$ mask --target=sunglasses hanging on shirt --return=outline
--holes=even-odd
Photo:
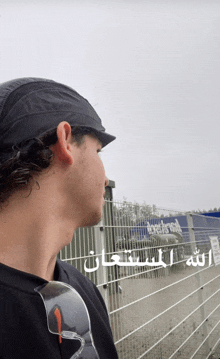
[[[79,340],[81,343],[79,350],[69,359],[99,359],[99,356],[95,347],[92,335],[90,317],[85,303],[82,298],[76,290],[68,284],[56,281],[51,281],[36,288],[35,291],[39,293],[44,303],[46,311],[48,330],[53,334],[59,335],[59,342],[62,343],[62,338],[75,340]]]

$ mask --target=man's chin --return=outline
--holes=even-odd
[[[98,225],[102,218],[102,213],[97,214],[99,213],[94,214],[93,212],[93,214],[84,219],[83,223],[82,223],[81,227],[88,227]]]

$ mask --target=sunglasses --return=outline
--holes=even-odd
[[[91,329],[91,323],[87,307],[82,298],[76,290],[68,284],[56,281],[51,281],[36,288],[35,291],[39,293],[44,303],[46,311],[48,330],[53,334],[59,335],[59,343],[62,343],[62,338],[67,339],[78,340],[82,343],[79,349],[70,359],[99,359],[99,356],[95,347]]]

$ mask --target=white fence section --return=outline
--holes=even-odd
[[[179,358],[184,359],[208,359],[220,357],[219,345],[220,341],[220,267],[214,263],[213,252],[211,248],[210,237],[214,237],[218,246],[220,235],[220,218],[212,218],[194,214],[178,213],[158,209],[143,205],[106,201],[102,223],[92,228],[80,228],[74,235],[72,243],[60,252],[60,259],[72,264],[96,284],[104,297],[109,313],[113,335],[120,359],[138,359],[142,358],[155,359]],[[218,248],[216,247],[215,260],[218,261]]]

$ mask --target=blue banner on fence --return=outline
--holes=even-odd
[[[179,233],[185,237],[185,241],[188,241],[188,237],[183,235],[188,232],[187,215],[182,216],[164,217],[151,219],[147,219],[139,223],[131,229],[131,234],[136,236],[140,240],[148,239],[150,235],[161,234]],[[220,218],[213,217],[201,215],[193,215],[193,227],[195,231],[199,231],[208,230],[212,231],[217,229],[220,230]]]
[[[176,216],[174,217],[169,217],[157,218],[146,220],[143,221],[137,224],[132,230],[132,234],[138,233],[139,234],[139,238],[140,240],[144,239],[149,238],[150,235],[157,234],[161,234],[178,233],[182,234],[182,232],[187,231],[188,231],[187,222],[187,217],[185,216]]]

